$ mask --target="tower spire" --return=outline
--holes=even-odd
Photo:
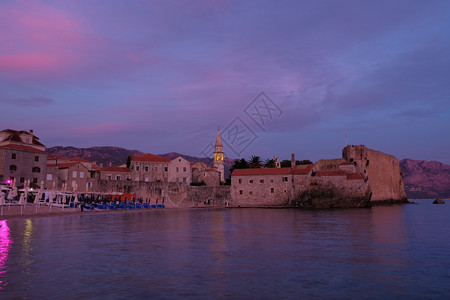
[[[220,179],[223,183],[224,179],[224,165],[223,158],[224,160],[223,147],[220,133],[220,129],[218,129],[215,146],[214,155],[214,165],[220,173]]]

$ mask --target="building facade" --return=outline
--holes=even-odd
[[[35,136],[33,130],[27,131],[18,131],[7,129],[0,132],[0,182],[4,182],[15,179],[17,184],[21,185],[28,181],[38,185],[45,181],[47,160],[47,156],[45,152],[45,146],[39,142],[39,138]]]

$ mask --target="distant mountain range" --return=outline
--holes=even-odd
[[[412,199],[443,198],[450,198],[450,166],[436,161],[428,161],[418,160],[404,159],[400,161],[400,166],[404,176],[405,190],[408,198]]]
[[[400,166],[404,176],[405,188],[407,197],[411,199],[444,198],[450,198],[450,166],[439,162],[418,160],[405,159],[400,161]],[[118,147],[100,147],[82,148],[55,146],[57,147],[48,148],[47,152],[56,156],[69,158],[74,157],[80,157],[90,161],[94,161],[104,166],[125,164],[128,156],[141,155],[145,153],[137,150],[130,150]],[[209,165],[213,165],[213,159],[204,157],[202,158],[180,154],[176,152],[156,155],[173,159],[180,155],[187,160],[191,162],[201,161]],[[230,169],[234,163],[235,159],[224,158],[225,172],[225,178],[228,178]]]

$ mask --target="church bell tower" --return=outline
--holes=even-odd
[[[214,166],[220,173],[220,178],[221,182],[224,182],[224,163],[223,158],[224,160],[223,147],[222,142],[220,134],[220,130],[218,128],[218,131],[215,145],[214,156]]]

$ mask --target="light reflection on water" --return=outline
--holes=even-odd
[[[28,297],[35,298],[156,298],[170,299],[182,297],[199,299],[232,298],[246,299],[251,298],[312,298],[316,299],[381,298],[447,298],[450,294],[450,233],[448,221],[448,206],[436,206],[424,200],[416,205],[409,205],[363,209],[307,211],[284,209],[164,210],[118,214],[70,216],[2,221],[0,231],[0,268],[3,289],[0,293],[0,298]]]
[[[6,262],[8,258],[9,249],[12,241],[10,235],[10,230],[9,228],[6,220],[0,220],[0,290],[7,284],[4,282],[5,274],[7,270]]]

